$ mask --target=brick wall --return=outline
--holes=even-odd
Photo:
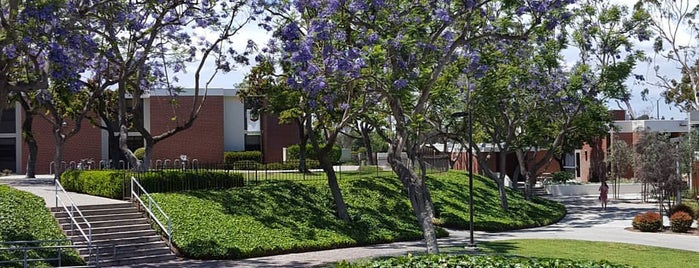
[[[187,155],[189,160],[196,159],[201,163],[221,163],[223,159],[224,137],[223,122],[223,97],[215,96],[209,96],[198,117],[190,128],[182,131],[156,144],[152,156],[152,160],[179,159],[179,155]],[[150,119],[151,133],[155,136],[178,126],[182,126],[188,117],[192,105],[193,97],[177,97],[178,104],[174,111],[170,103],[171,97],[150,97]]]
[[[281,162],[283,159],[282,154],[283,156],[282,148],[291,146],[300,142],[299,135],[299,130],[296,123],[280,124],[278,119],[274,116],[270,115],[263,115],[261,128],[262,130],[262,143],[264,162],[268,163],[273,162]]]
[[[72,161],[78,162],[79,160],[92,158],[97,163],[101,158],[101,130],[83,119],[81,125],[81,130],[74,136],[68,139],[64,145],[63,150],[63,159],[68,165]],[[53,135],[52,124],[40,116],[35,116],[32,125],[33,131],[38,147],[36,170],[36,174],[49,174],[49,167],[51,162],[54,161],[55,149],[55,141]],[[27,163],[29,152],[26,142],[22,139],[22,172],[26,174]],[[66,132],[75,127],[75,122],[69,121],[63,129]]]

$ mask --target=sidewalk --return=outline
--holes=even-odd
[[[579,196],[551,198],[566,205],[568,212],[564,219],[553,225],[522,230],[494,233],[475,231],[474,236],[476,242],[511,239],[544,238],[616,242],[681,249],[699,252],[699,237],[690,235],[631,232],[624,229],[631,226],[631,220],[637,213],[657,209],[654,203],[642,203],[638,195],[623,195],[617,200],[610,200],[607,211],[602,211],[596,196]],[[145,265],[140,267],[303,267],[316,266],[341,261],[392,255],[404,255],[411,252],[424,252],[424,244],[420,241],[413,241],[309,252],[288,254],[238,260],[190,260],[182,259],[173,262]],[[0,177],[0,184],[4,184],[39,195],[47,201],[47,206],[55,206],[53,181],[51,177],[45,176],[30,180],[17,176],[13,177]],[[464,246],[470,233],[466,230],[449,230],[450,237],[439,239],[439,247]],[[68,193],[78,205],[116,203],[127,202],[75,193]]]
[[[38,175],[33,179],[28,179],[23,175],[15,175],[9,176],[0,177],[0,184],[4,185],[8,185],[14,188],[31,193],[43,198],[45,201],[46,207],[53,207],[57,206],[55,192],[56,192],[56,188],[53,182],[53,175]],[[74,201],[77,206],[105,204],[110,204],[127,203],[127,201],[118,200],[72,192],[68,192],[70,198]],[[61,198],[67,201],[64,194],[58,194]]]

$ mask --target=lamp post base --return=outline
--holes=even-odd
[[[467,251],[472,252],[478,252],[479,250],[476,243],[467,243],[465,247],[463,248]]]

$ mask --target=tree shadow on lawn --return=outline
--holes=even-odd
[[[509,210],[502,209],[496,188],[497,184],[491,181],[482,181],[488,188],[474,187],[474,222],[476,230],[489,231],[500,231],[536,227],[556,222],[566,214],[564,213],[557,217],[551,218],[557,215],[556,208],[552,208],[554,202],[541,199],[531,201],[524,201],[523,196],[516,192],[509,190],[507,194]],[[468,229],[468,189],[455,189],[454,186],[437,180],[431,180],[433,189],[439,189],[442,193],[433,195],[438,216],[444,220],[444,226],[457,229]]]
[[[350,237],[359,244],[371,243],[420,238],[419,228],[410,208],[405,202],[399,202],[394,206],[390,206],[388,202],[382,202],[376,207],[362,205],[367,195],[380,196],[387,198],[397,198],[398,191],[369,181],[371,179],[357,179],[346,182],[355,187],[362,187],[361,194],[343,192],[354,221],[348,224],[336,218],[333,208],[334,204],[327,186],[312,186],[296,182],[284,181],[250,187],[217,191],[195,191],[183,193],[194,197],[219,203],[227,214],[251,217],[264,226],[275,229],[284,228],[291,230],[285,234],[299,241],[318,239],[318,232],[327,231]],[[398,213],[398,217],[389,217],[385,215],[394,215]],[[377,180],[386,180],[386,178],[371,178]],[[404,224],[408,220],[412,224]],[[398,237],[389,237],[394,235]]]

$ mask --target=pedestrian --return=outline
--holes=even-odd
[[[608,192],[609,188],[606,182],[607,181],[603,181],[599,189],[600,194],[598,199],[600,200],[601,204],[603,210],[606,210],[607,204]]]

